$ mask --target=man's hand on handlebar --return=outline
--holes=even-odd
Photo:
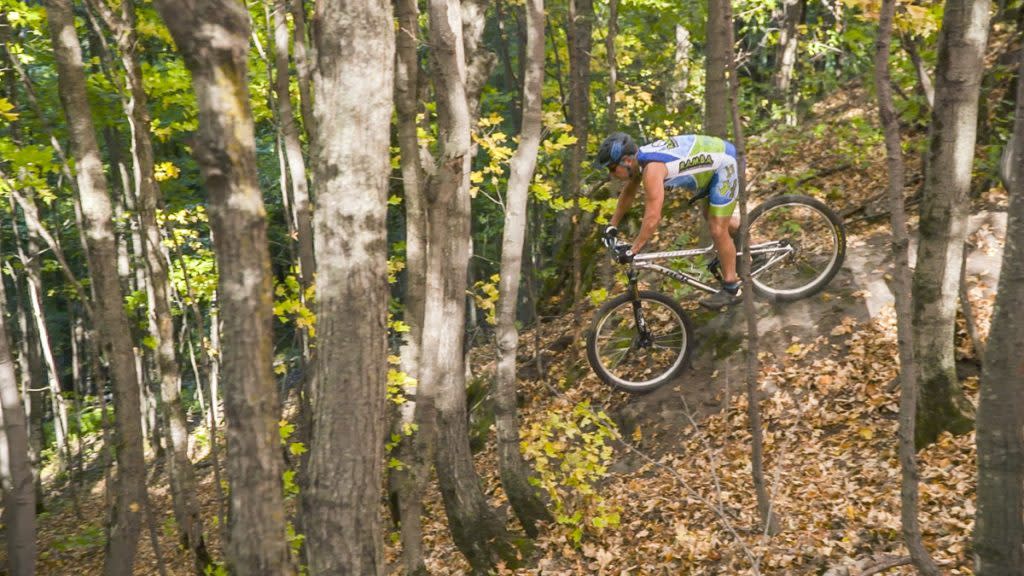
[[[605,229],[602,235],[601,241],[607,248],[613,249],[617,242],[619,231],[615,226],[609,225]]]
[[[624,243],[614,245],[613,249],[616,261],[620,264],[628,264],[632,262],[634,258],[634,254],[631,249],[631,245]]]

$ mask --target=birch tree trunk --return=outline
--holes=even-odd
[[[429,23],[434,62],[441,146],[428,213],[429,242],[424,326],[431,327],[431,338],[423,338],[421,377],[416,400],[436,398],[438,438],[436,456],[436,469],[453,540],[477,572],[486,572],[499,558],[512,555],[503,523],[489,507],[473,465],[467,434],[464,359],[463,355],[466,281],[469,255],[470,213],[469,180],[471,117],[469,105],[471,92],[467,87],[469,76],[462,27],[462,15],[459,0],[429,0]]]
[[[218,268],[218,303],[223,321],[224,343],[222,348],[228,451],[227,471],[231,489],[227,562],[231,572],[242,574],[290,574],[281,481],[282,463],[278,425],[280,410],[272,370],[272,293],[265,210],[258,185],[253,121],[249,101],[246,73],[250,18],[243,4],[229,0],[193,0],[177,2],[158,0],[156,4],[191,72],[199,110],[199,128],[193,148],[209,195],[211,221]]]
[[[1021,384],[1024,379],[1024,364],[1021,360],[1021,351],[1024,347],[1024,325],[1018,312],[1024,308],[1024,169],[1024,149],[1018,147],[1013,156],[1014,175],[1009,179],[1010,203],[1008,211],[1006,239],[996,300],[980,386],[977,425],[978,481],[978,503],[974,536],[977,576],[1024,576],[1024,407],[1024,401],[1021,397]],[[1014,138],[1018,143],[1024,140],[1024,75],[1019,73]],[[1019,62],[1024,65],[1024,51]]]
[[[117,250],[112,222],[113,211],[86,94],[86,83],[80,46],[74,26],[74,18],[69,0],[47,0],[45,4],[57,65],[60,96],[69,128],[72,152],[75,159],[77,195],[83,223],[87,257],[95,298],[93,318],[103,352],[107,357],[114,395],[116,433],[114,443],[117,460],[116,496],[107,546],[104,570],[108,576],[128,575],[132,571],[146,498],[138,382],[128,321],[125,313],[116,262]]]
[[[205,545],[193,466],[188,454],[188,427],[180,395],[181,380],[178,356],[176,352],[167,252],[162,243],[156,208],[162,203],[162,195],[155,178],[154,155],[150,133],[151,124],[143,81],[143,74],[138,52],[135,7],[133,0],[122,0],[120,14],[115,14],[103,0],[89,0],[91,4],[114,34],[125,71],[125,110],[128,116],[132,143],[134,194],[138,211],[139,237],[148,278],[149,311],[151,332],[156,342],[157,371],[160,381],[160,411],[171,454],[168,467],[174,514],[183,546],[193,555],[197,572],[201,575],[211,560]]]
[[[29,452],[28,430],[25,412],[21,402],[8,335],[6,307],[6,298],[2,281],[0,281],[0,417],[5,441],[0,459],[4,464],[3,509],[2,521],[5,527],[7,550],[7,566],[12,575],[30,575],[35,573],[36,549],[36,499],[33,473]]]
[[[516,319],[526,224],[526,210],[529,187],[535,169],[542,128],[542,88],[544,68],[544,0],[529,0],[526,5],[527,35],[527,64],[523,87],[523,119],[518,148],[513,156],[506,200],[503,234],[496,336],[498,352],[494,403],[500,475],[503,487],[516,514],[528,535],[534,538],[539,532],[537,522],[551,520],[550,515],[535,488],[529,482],[529,470],[521,454],[516,394],[516,360],[518,348],[518,333]]]
[[[309,485],[302,497],[310,572],[314,574],[384,574],[382,531],[378,512],[383,468],[383,447],[387,429],[385,411],[387,356],[386,329],[388,299],[386,214],[390,165],[389,151],[395,41],[390,3],[385,0],[318,2],[314,22],[314,43],[317,55],[314,83],[314,112],[318,131],[314,167],[320,188],[316,217],[318,349],[333,352],[316,354],[316,381],[311,394],[313,423],[309,460]]]
[[[727,104],[729,94],[726,75],[726,69],[728,65],[728,56],[732,49],[728,44],[729,23],[725,18],[727,0],[708,0],[708,14],[706,26],[705,83],[705,115],[704,132],[715,137],[728,138],[728,122],[729,114]]]
[[[901,470],[901,525],[905,544],[918,571],[926,575],[938,575],[938,569],[922,542],[918,516],[919,502],[919,476],[914,442],[917,402],[917,368],[913,354],[913,332],[911,324],[912,280],[909,262],[909,236],[907,231],[903,191],[905,182],[901,140],[898,118],[892,96],[889,62],[893,20],[895,12],[895,0],[883,0],[874,57],[876,92],[878,96],[880,119],[884,130],[887,158],[888,192],[894,255],[893,270],[893,291],[896,311],[900,369],[899,456]]]
[[[963,395],[956,373],[954,338],[960,272],[969,206],[969,192],[976,136],[979,90],[988,31],[989,0],[947,0],[940,35],[928,170],[920,210],[919,245],[913,283],[914,305],[913,310],[914,348],[919,370],[920,395],[915,438],[918,447],[930,444],[945,430],[960,435],[972,430],[973,408]]]

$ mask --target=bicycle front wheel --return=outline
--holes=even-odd
[[[808,297],[822,290],[838,272],[844,259],[846,249],[844,228],[841,219],[823,203],[811,197],[800,195],[784,195],[773,198],[754,209],[749,216],[753,283],[756,294],[771,301],[789,302]]]
[[[674,378],[685,366],[690,352],[692,331],[688,317],[676,301],[661,293],[641,290],[635,307],[631,294],[623,294],[605,303],[597,312],[587,336],[587,358],[593,370],[606,384],[631,392],[645,392],[661,386]]]

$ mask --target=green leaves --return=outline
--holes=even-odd
[[[522,445],[524,456],[531,460],[538,477],[530,479],[531,484],[543,489],[551,499],[556,522],[566,530],[567,536],[575,545],[579,545],[587,534],[615,527],[620,523],[619,509],[608,504],[595,488],[605,476],[613,455],[611,441],[619,436],[614,424],[604,412],[592,410],[587,401],[574,405],[568,414],[552,410],[544,422],[536,422],[524,431]]]

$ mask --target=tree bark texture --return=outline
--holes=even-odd
[[[541,92],[544,69],[544,0],[529,0],[526,5],[527,35],[527,64],[523,88],[523,118],[518,147],[512,158],[504,221],[496,336],[498,352],[494,401],[500,474],[503,487],[516,514],[528,535],[535,538],[539,531],[537,523],[551,518],[535,487],[529,483],[529,470],[521,454],[516,389],[516,360],[518,348],[518,333],[516,321],[526,223],[526,211],[529,187],[535,169],[542,128]]]
[[[313,25],[317,62],[313,87],[318,152],[313,165],[320,188],[316,217],[318,349],[332,353],[317,353],[315,385],[311,394],[313,422],[309,461],[309,485],[303,496],[303,510],[311,574],[384,574],[382,530],[378,513],[383,466],[383,447],[387,429],[385,406],[387,371],[386,321],[388,300],[386,214],[390,165],[389,147],[395,42],[390,3],[385,0],[318,2]]]
[[[1024,576],[1024,445],[1024,400],[1021,395],[1024,370],[1021,352],[1024,347],[1024,326],[1019,313],[1024,307],[1024,169],[1024,150],[1018,147],[1013,157],[1015,173],[1010,180],[1010,203],[1008,211],[1006,239],[996,300],[980,386],[976,437],[978,460],[978,502],[974,538],[977,576]],[[1024,140],[1024,75],[1019,73],[1014,137],[1017,142]],[[1024,65],[1024,51],[1019,60]]]
[[[668,88],[668,106],[678,113],[682,113],[686,98],[686,91],[689,85],[690,75],[690,65],[692,44],[689,31],[683,24],[676,24],[675,29],[675,48],[673,61],[672,78]]]
[[[60,97],[67,121],[75,164],[75,174],[89,269],[95,296],[93,321],[97,330],[102,351],[107,358],[113,385],[116,435],[114,442],[118,467],[115,501],[104,569],[108,576],[131,573],[141,526],[142,510],[146,503],[145,474],[140,418],[140,400],[130,328],[124,308],[116,262],[117,250],[112,221],[113,211],[96,136],[86,95],[86,82],[80,46],[74,26],[74,18],[69,0],[47,0],[45,6],[57,65]]]
[[[315,271],[314,237],[309,189],[299,135],[299,127],[295,119],[289,91],[289,36],[286,15],[286,0],[275,0],[273,13],[274,41],[275,92],[279,127],[283,141],[290,185],[292,204],[292,218],[297,233],[297,237],[301,284],[304,289],[312,284]]]
[[[926,183],[920,209],[919,245],[913,283],[914,304],[913,315],[915,357],[918,361],[920,394],[915,438],[918,448],[931,443],[945,430],[959,435],[972,429],[973,409],[963,396],[955,370],[954,336],[961,262],[969,207],[969,193],[976,134],[979,91],[988,31],[989,0],[947,0],[939,42],[939,57],[936,69],[936,90]]]
[[[581,194],[583,165],[587,158],[587,143],[589,135],[590,113],[590,70],[594,13],[592,0],[569,0],[567,30],[569,58],[569,119],[576,141],[572,146],[566,173],[566,189],[575,201],[572,211],[572,302],[578,302],[582,283],[582,259],[581,255],[582,217],[579,200]],[[579,330],[581,326],[578,309],[574,307],[574,326]],[[573,346],[573,354],[578,353],[578,347]]]
[[[231,487],[227,563],[232,571],[241,574],[290,574],[288,556],[281,479],[283,465],[278,428],[280,410],[272,370],[272,292],[265,212],[257,177],[254,132],[246,75],[250,18],[243,4],[227,0],[197,0],[178,2],[159,0],[156,4],[192,74],[199,110],[199,129],[193,146],[209,196],[210,214],[219,275],[218,298],[224,333],[222,352],[228,451],[228,479]]]
[[[424,325],[431,327],[431,338],[424,338],[421,353],[421,379],[416,402],[435,400],[437,409],[436,469],[453,540],[477,572],[486,572],[502,554],[509,552],[503,523],[489,507],[472,463],[467,431],[464,359],[463,355],[466,282],[469,254],[470,214],[469,179],[471,119],[467,61],[462,26],[462,12],[458,0],[430,0],[429,5],[429,28],[435,68],[434,80],[437,93],[441,148],[433,180],[434,188],[428,212],[429,237],[426,299]]]
[[[402,469],[389,469],[392,490],[396,493],[400,518],[403,562],[407,574],[426,574],[422,537],[422,492],[425,487],[433,458],[434,410],[432,398],[422,394],[421,350],[423,335],[427,264],[426,176],[421,159],[421,149],[417,135],[418,94],[420,65],[417,49],[419,41],[419,12],[416,0],[399,0],[396,4],[397,29],[394,91],[406,221],[406,271],[404,320],[410,329],[401,350],[401,366],[403,371],[418,383],[405,393],[416,396],[413,406],[402,406],[399,427],[409,420],[419,425],[414,435],[403,437],[397,449],[397,457],[403,464]]]
[[[125,71],[126,88],[124,101],[132,139],[133,175],[135,203],[138,211],[139,241],[149,278],[148,283],[150,332],[156,341],[157,372],[160,380],[160,411],[171,454],[167,462],[174,513],[183,544],[193,555],[197,572],[201,574],[211,560],[205,545],[193,466],[188,454],[188,427],[180,395],[181,381],[178,357],[176,351],[167,252],[162,243],[156,211],[162,202],[162,195],[155,178],[154,155],[150,133],[151,124],[143,82],[143,73],[137,50],[137,42],[135,6],[133,0],[122,0],[120,15],[116,15],[103,0],[90,0],[91,4],[114,34]]]
[[[878,97],[880,120],[884,129],[888,178],[888,192],[894,256],[893,285],[897,325],[900,371],[899,454],[901,470],[901,525],[905,544],[918,571],[926,575],[938,575],[938,569],[923,544],[918,516],[919,502],[919,476],[914,442],[917,402],[917,368],[913,354],[911,316],[912,297],[911,289],[912,279],[909,264],[909,238],[906,222],[903,191],[905,182],[900,130],[892,93],[889,63],[893,21],[895,12],[895,0],[882,0],[874,60],[876,93]]]
[[[309,49],[307,42],[306,11],[304,0],[289,0],[288,4],[293,20],[294,31],[293,40],[293,56],[295,61],[298,80],[302,121],[309,142],[313,142],[315,137],[316,129],[312,105],[312,91],[311,87],[313,55]]]
[[[728,138],[728,88],[726,74],[729,55],[732,49],[728,44],[729,28],[730,23],[726,21],[725,16],[728,0],[708,0],[708,16],[706,25],[705,84],[705,114],[704,133],[721,138]]]
[[[25,411],[22,405],[8,335],[6,307],[6,298],[2,281],[0,281],[0,422],[3,426],[4,444],[0,458],[3,462],[5,478],[2,521],[5,527],[7,550],[7,567],[12,575],[30,575],[35,573],[36,549],[36,498]]]

